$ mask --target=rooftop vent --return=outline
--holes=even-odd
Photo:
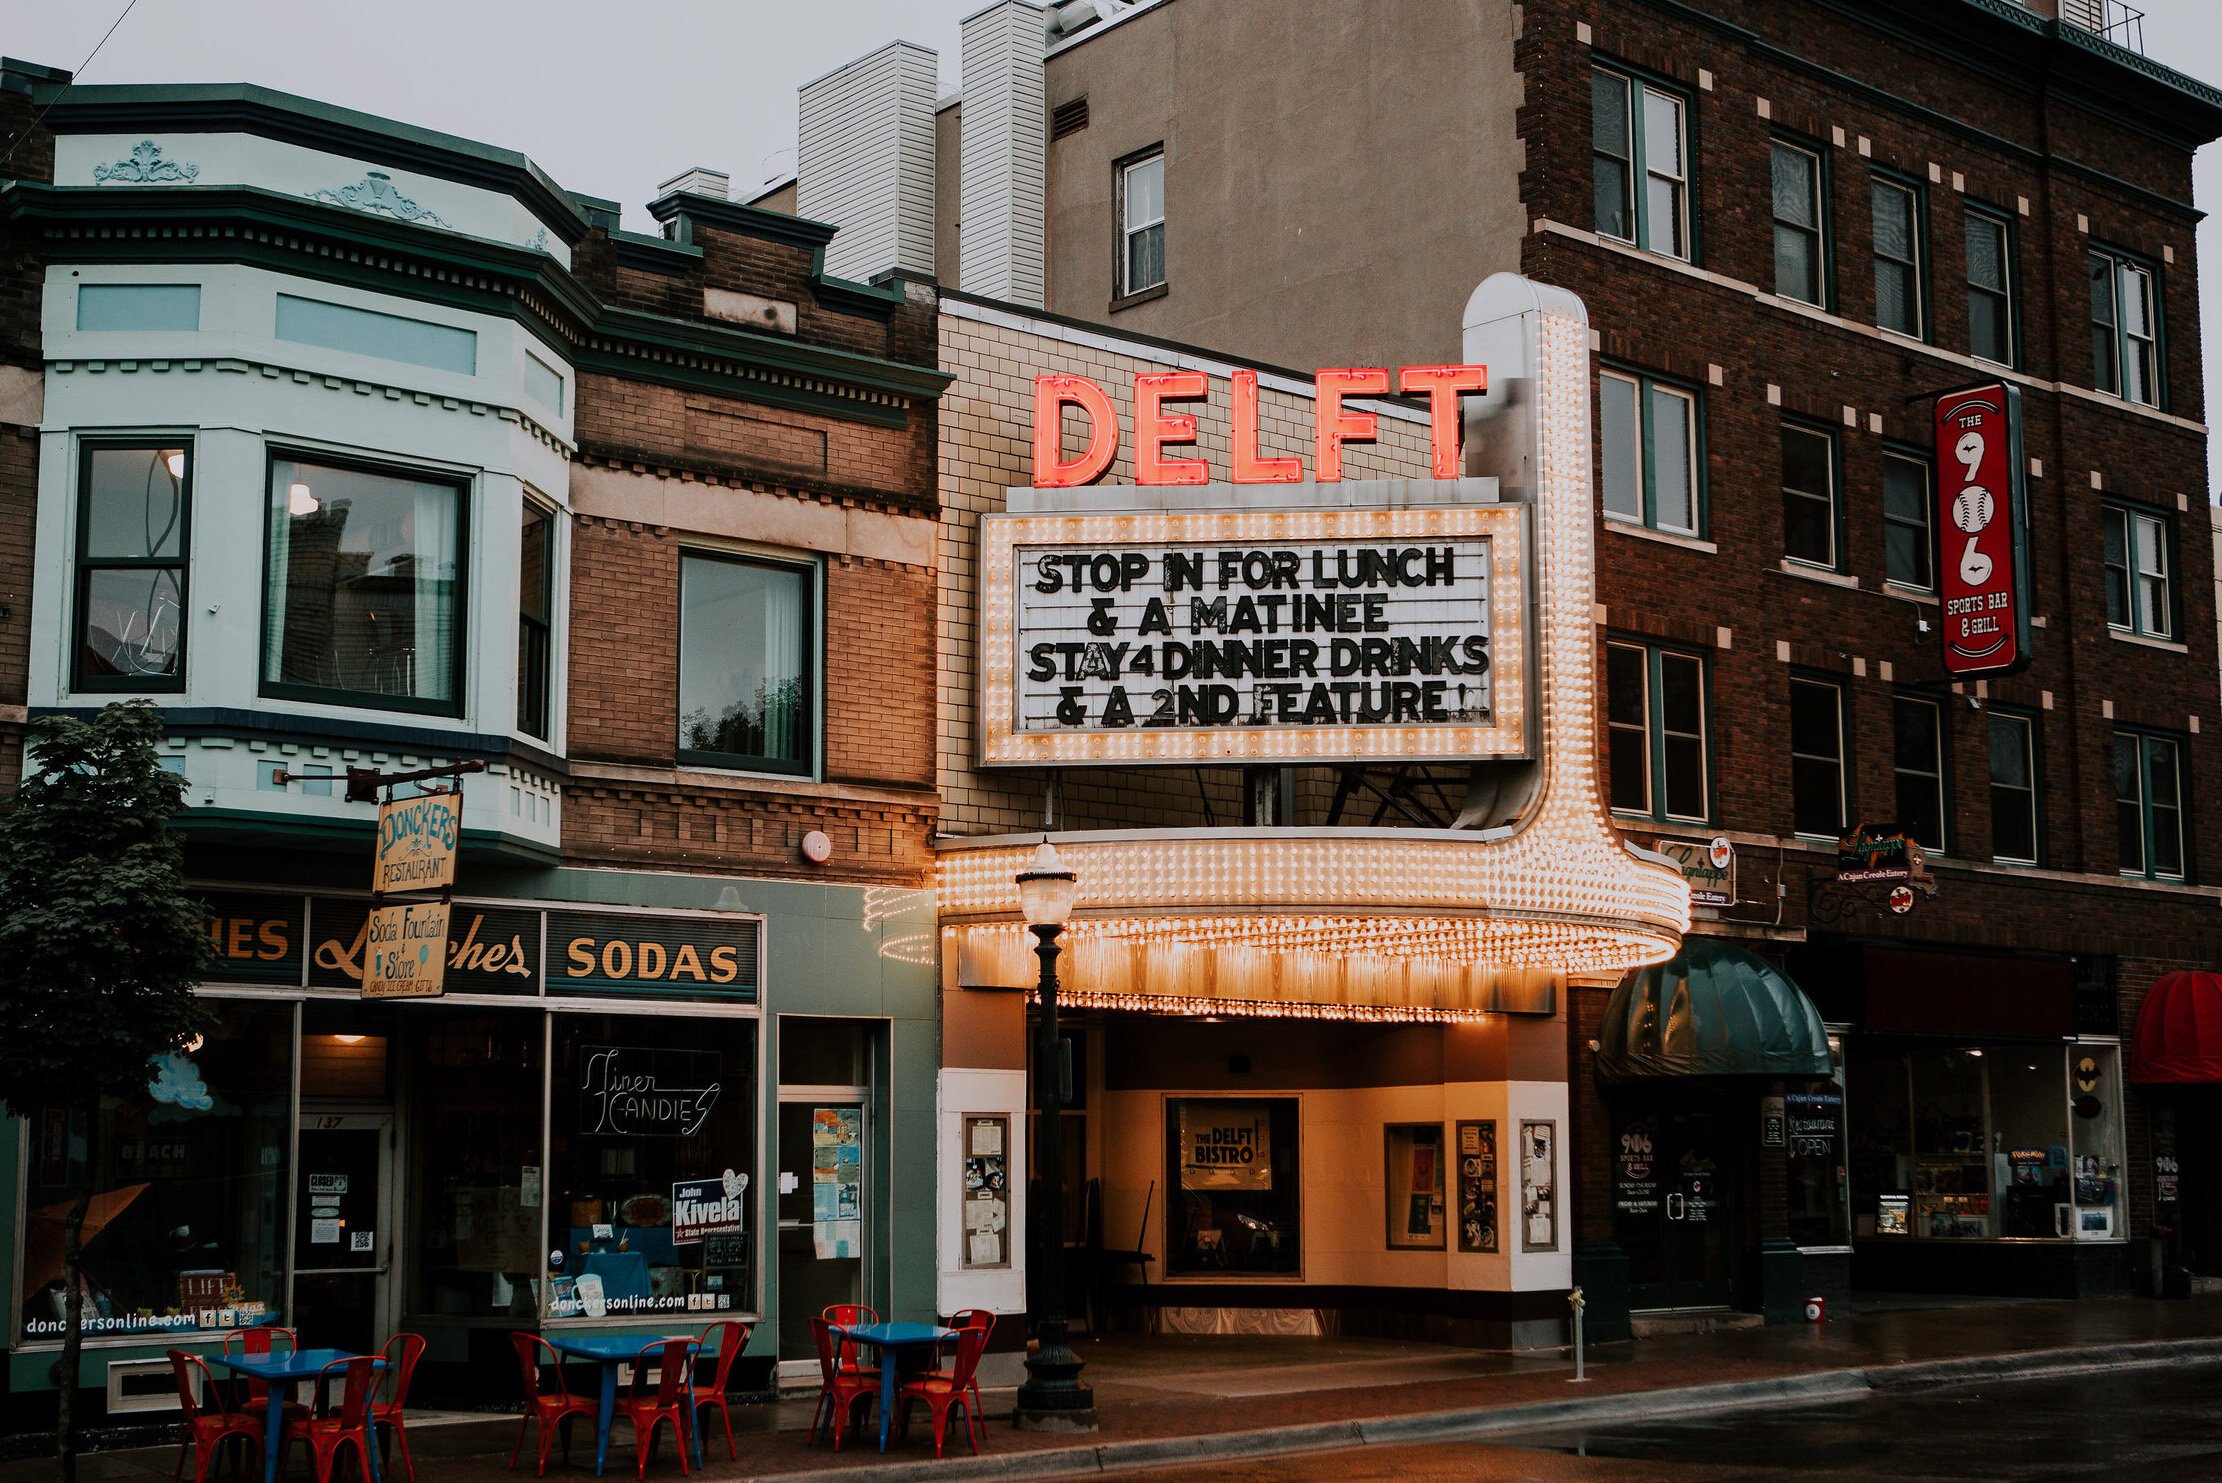
[[[724,199],[729,198],[730,178],[727,173],[697,166],[661,183],[657,189],[658,199],[680,193],[708,196]]]

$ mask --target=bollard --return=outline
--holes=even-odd
[[[1584,1347],[1584,1311],[1586,1303],[1583,1291],[1578,1285],[1570,1289],[1569,1298],[1571,1316],[1575,1370],[1574,1383],[1586,1382]]]

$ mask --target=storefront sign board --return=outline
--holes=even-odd
[[[231,982],[275,983],[298,986],[301,981],[301,963],[306,917],[304,900],[301,896],[222,891],[202,892],[209,914],[204,918],[217,966],[212,976]]]
[[[1328,508],[1243,509],[1231,489],[1225,506],[1121,513],[987,515],[981,522],[981,740],[983,765],[1292,762],[1410,757],[1444,761],[1531,756],[1524,507],[1467,503]]]
[[[1862,823],[1853,831],[1839,838],[1837,848],[1837,881],[1845,883],[1920,881],[1928,879],[1925,852],[1919,842],[1895,823]]]
[[[370,913],[366,927],[361,998],[435,997],[443,993],[450,907],[445,901],[378,907]]]
[[[579,993],[678,998],[754,1000],[757,988],[757,926],[752,921],[713,921],[693,918],[566,911],[548,912],[547,991],[555,995]]]
[[[1937,567],[1944,669],[1954,678],[2006,675],[2026,667],[2031,656],[2028,532],[2018,388],[2000,380],[1941,394],[1935,404],[1936,528],[1939,544]]]
[[[388,799],[380,804],[377,826],[372,891],[381,893],[445,890],[455,883],[456,849],[461,823],[461,795],[454,792],[435,792],[404,799]]]
[[[1185,1191],[1237,1190],[1264,1191],[1273,1188],[1268,1108],[1251,1102],[1191,1101],[1181,1104],[1179,1122],[1181,1188]]]
[[[1733,851],[1727,851],[1725,863],[1715,864],[1716,854],[1710,841],[1662,838],[1654,842],[1653,848],[1673,862],[1689,885],[1692,905],[1725,907],[1734,905],[1736,886],[1736,858]]]
[[[446,946],[446,993],[529,995],[537,990],[541,956],[542,912],[456,901],[452,903],[450,936]],[[369,902],[319,899],[313,905],[311,936],[314,942],[309,972],[309,983],[315,987],[359,988],[368,944]]]
[[[1650,1121],[1638,1119],[1623,1124],[1614,1157],[1614,1210],[1618,1214],[1655,1217],[1660,1209],[1661,1193],[1654,1131]]]

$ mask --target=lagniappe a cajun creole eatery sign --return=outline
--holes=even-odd
[[[603,911],[540,903],[459,899],[451,903],[444,978],[446,994],[601,998],[646,997],[754,1003],[761,983],[761,919],[729,913]],[[214,960],[207,981],[360,990],[372,943],[369,922],[374,902],[362,897],[328,897],[226,889],[203,893]]]

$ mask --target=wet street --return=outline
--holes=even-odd
[[[1488,1483],[1597,1479],[1599,1483],[1742,1483],[1769,1480],[1927,1482],[1934,1480],[2138,1479],[2140,1483],[2183,1483],[2222,1479],[2222,1366],[2190,1366],[2021,1382],[1944,1387],[1816,1407],[1744,1410],[1713,1415],[1421,1446],[1367,1448],[1130,1474],[1154,1480],[1239,1480],[1244,1483],[1331,1479],[1335,1483],[1425,1483],[1431,1480],[1484,1480]]]

